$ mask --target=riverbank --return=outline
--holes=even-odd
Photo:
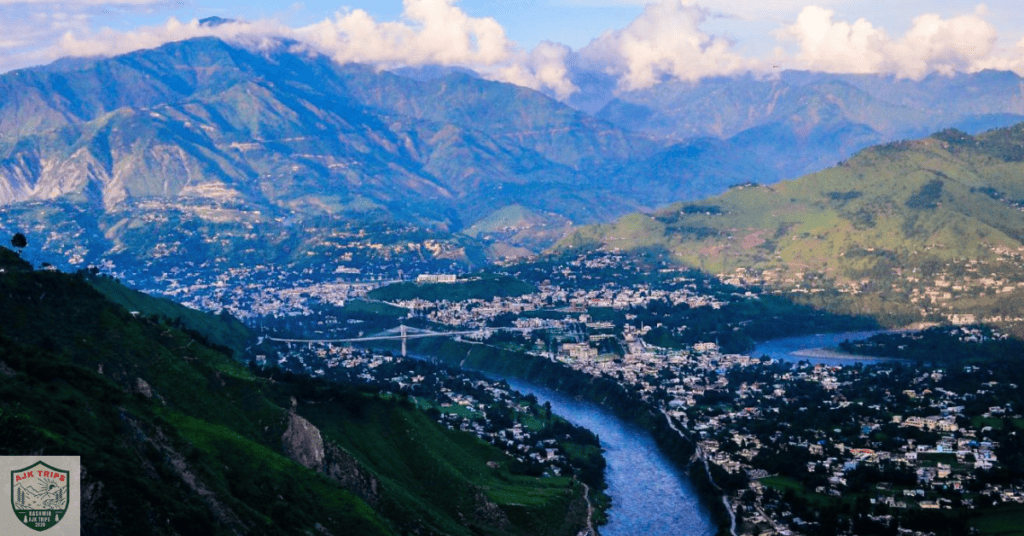
[[[753,358],[766,356],[776,360],[792,362],[807,361],[813,363],[833,366],[853,364],[859,362],[867,364],[890,361],[894,358],[858,355],[840,351],[840,344],[846,341],[855,341],[864,340],[878,334],[917,331],[914,326],[893,330],[883,330],[829,333],[790,337],[760,342],[749,353]]]
[[[713,478],[707,458],[701,447],[698,444],[695,449],[694,455],[691,459],[691,466],[694,461],[698,461],[702,462],[704,469],[704,473],[709,484],[715,488],[721,495],[722,503],[729,517],[729,527],[728,532],[730,536],[736,536],[736,516],[727,493],[715,483]],[[661,410],[669,427],[681,437],[685,440],[688,434],[679,429],[673,422],[672,416],[668,414],[665,410]]]
[[[696,456],[697,444],[691,437],[672,428],[659,409],[652,407],[635,393],[610,378],[592,376],[538,356],[505,350],[489,346],[449,340],[422,340],[410,341],[410,350],[423,355],[431,355],[448,364],[519,379],[573,397],[585,400],[605,409],[623,421],[633,424],[649,434],[658,449],[679,473],[687,475],[695,490],[697,498],[720,535],[730,535],[734,516],[727,501],[723,502],[721,492],[700,456]]]
[[[648,431],[614,415],[609,409],[579,397],[574,397],[516,378],[488,374],[492,378],[506,381],[513,389],[534,394],[539,401],[550,402],[554,413],[591,431],[599,436],[607,464],[605,479],[608,486],[606,493],[612,500],[612,506],[608,511],[607,524],[601,526],[601,533],[610,536],[632,536],[638,534],[649,536],[711,536],[717,532],[702,498],[692,482],[663,451]]]
[[[858,362],[867,363],[877,363],[898,360],[894,358],[867,356],[843,352],[837,349],[825,348],[811,348],[792,352],[791,355],[813,359],[823,359],[847,361],[851,364]]]

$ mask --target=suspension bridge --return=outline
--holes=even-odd
[[[515,331],[522,332],[529,331],[531,328],[502,327],[498,328],[486,327],[473,330],[455,331],[448,331],[442,332],[409,327],[402,325],[397,328],[393,328],[376,335],[352,338],[322,339],[279,338],[270,336],[265,337],[264,340],[287,343],[306,344],[328,344],[396,340],[402,340],[402,356],[407,356],[407,340],[434,337],[451,337],[467,335],[475,335],[486,338],[489,333],[495,331]]]

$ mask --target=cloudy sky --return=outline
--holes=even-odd
[[[614,74],[621,90],[645,88],[666,77],[691,81],[706,76],[748,72],[769,73],[777,69],[808,69],[835,72],[886,73],[917,79],[933,72],[975,71],[987,68],[1010,69],[1024,73],[1024,10],[1007,0],[983,3],[901,0],[895,8],[874,0],[701,0],[663,0],[649,4],[639,0],[370,0],[257,2],[242,6],[226,0],[64,0],[0,0],[0,72],[50,62],[60,57],[117,54],[199,35],[248,40],[285,36],[307,44],[310,49],[328,54],[340,61],[356,61],[388,66],[431,64],[464,65],[492,78],[544,90],[563,99],[576,90],[567,77],[567,65]],[[198,20],[212,15],[240,21],[212,28],[198,25]]]

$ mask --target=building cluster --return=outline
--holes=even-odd
[[[654,410],[664,413],[683,436],[697,446],[696,455],[723,491],[741,534],[852,532],[852,527],[833,527],[826,514],[807,505],[855,503],[851,506],[867,522],[903,528],[906,513],[934,509],[962,511],[1024,502],[1024,488],[998,476],[1007,447],[1003,430],[1009,426],[1024,427],[1019,408],[1007,403],[1018,389],[1014,380],[971,364],[939,368],[907,363],[837,366],[811,362],[783,362],[725,350],[713,336],[670,348],[653,345],[650,335],[663,326],[642,321],[648,309],[717,312],[733,302],[758,299],[756,292],[710,290],[684,273],[664,273],[658,283],[624,271],[617,257],[609,255],[558,263],[536,280],[537,291],[523,296],[460,300],[406,300],[389,303],[435,330],[479,329],[483,333],[511,332],[516,336],[478,341],[541,356],[590,375],[610,378],[632,390]],[[344,346],[297,346],[279,351],[278,363],[315,375],[380,386],[381,390],[406,394],[436,412],[438,422],[453,429],[468,431],[505,450],[520,463],[557,475],[567,467],[563,450],[538,436],[539,419],[535,409],[496,385],[472,379],[454,386],[438,374],[402,369],[408,360],[365,353]],[[302,315],[312,301],[339,304],[362,298],[377,281],[364,269],[359,282],[324,281],[308,274],[279,274],[266,267],[257,277],[279,290],[268,291],[254,285],[235,292],[233,281],[257,275],[229,272],[224,280],[180,289],[181,296],[209,295],[215,302],[231,292],[255,314]],[[978,278],[978,284],[1003,289],[1016,282]],[[751,273],[733,275],[734,284],[750,283]],[[981,336],[965,328],[963,337]],[[736,322],[723,329],[742,329]]]
[[[879,277],[869,276],[850,278],[828,275],[820,271],[795,269],[784,266],[776,266],[759,269],[740,267],[718,275],[724,282],[742,286],[759,286],[778,294],[816,294],[826,292],[836,292],[853,296],[869,293],[890,296],[913,307],[920,318],[967,325],[981,322],[1005,325],[1024,325],[1024,316],[1012,312],[979,304],[979,298],[986,298],[993,303],[1020,299],[1024,294],[1024,277],[1017,268],[1024,259],[1024,247],[1014,248],[983,243],[980,258],[951,259],[941,265],[930,267],[926,274],[921,268],[897,268]],[[925,250],[945,250],[944,244],[931,244]],[[863,253],[870,254],[886,253],[868,247]]]
[[[667,292],[644,284],[627,289],[606,282],[588,290],[575,290],[559,285],[542,285],[539,294],[487,302],[421,303],[417,307],[431,310],[431,321],[462,327],[487,324],[488,320],[511,314],[515,328],[553,333],[546,344],[528,339],[521,350],[551,359],[588,374],[616,379],[679,424],[681,433],[698,442],[697,454],[727,480],[728,499],[742,534],[815,534],[827,526],[827,521],[799,509],[820,497],[841,503],[848,497],[864,498],[863,517],[885,526],[903,524],[901,513],[933,509],[968,510],[1024,501],[1024,487],[995,477],[1000,465],[998,431],[1005,418],[1024,428],[1018,409],[1001,404],[1018,386],[1002,377],[978,380],[985,371],[969,364],[954,372],[907,363],[841,367],[809,362],[789,363],[723,351],[714,341],[702,341],[681,349],[659,348],[644,340],[652,326],[598,322],[587,312],[597,308],[634,311],[648,306],[652,300],[683,302],[692,307],[716,308],[726,303],[720,295],[702,295],[698,292]],[[980,342],[980,331],[962,328],[962,336]],[[802,490],[794,496],[781,492],[793,488]],[[536,315],[537,310],[559,314]]]

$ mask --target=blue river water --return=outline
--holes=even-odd
[[[612,508],[608,511],[609,523],[598,529],[603,536],[712,536],[717,532],[709,513],[701,504],[696,490],[683,474],[661,453],[649,433],[618,418],[597,405],[583,401],[513,378],[502,377],[515,389],[525,394],[532,393],[542,402],[550,402],[554,413],[597,434],[605,451],[607,492],[612,499]]]
[[[660,451],[648,432],[619,418],[593,403],[582,401],[519,379],[486,373],[492,379],[504,379],[513,388],[525,394],[533,393],[541,402],[550,402],[554,413],[597,434],[605,451],[607,494],[612,498],[612,506],[608,513],[609,523],[599,528],[602,536],[712,536],[718,531],[692,483]],[[758,344],[750,355],[757,357],[765,355],[780,360],[842,365],[888,361],[888,359],[845,355],[830,350],[845,340],[862,340],[881,331],[867,331],[792,337]]]
[[[892,361],[888,358],[881,358],[844,354],[836,350],[839,344],[846,340],[854,341],[866,339],[876,334],[889,332],[887,331],[864,331],[860,332],[849,332],[792,337],[767,341],[756,345],[750,353],[751,357],[760,357],[766,355],[778,360],[794,362],[801,361],[808,361],[814,364],[835,365],[851,365],[857,362],[867,364]]]

